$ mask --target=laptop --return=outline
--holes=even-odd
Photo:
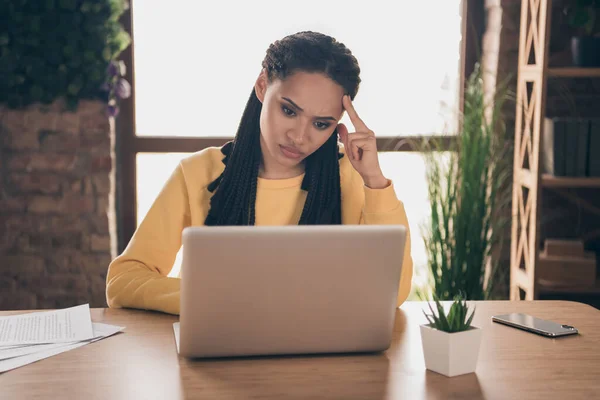
[[[207,358],[337,353],[380,352],[390,347],[407,229],[400,225],[349,225],[321,226],[190,227],[185,229],[182,236],[183,242],[180,303],[180,320],[174,329],[179,354],[188,358]]]

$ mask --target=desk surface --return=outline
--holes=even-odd
[[[405,303],[397,312],[392,346],[385,353],[361,355],[277,357],[262,357],[198,361],[190,361],[179,357],[175,348],[172,325],[178,318],[170,315],[134,310],[92,309],[92,321],[126,326],[126,332],[0,375],[0,398],[15,399],[28,398],[95,399],[168,399],[191,398],[228,399],[233,398],[306,399],[310,398],[371,399],[471,398],[500,399],[592,399],[600,393],[600,311],[579,303],[557,301],[478,302],[474,325],[484,328],[476,374],[448,378],[425,369],[420,338],[419,325],[426,322],[421,311],[426,303]],[[521,312],[575,326],[580,330],[580,335],[554,340],[490,322],[493,314]],[[0,312],[4,316],[21,312]]]

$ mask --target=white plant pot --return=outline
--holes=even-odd
[[[423,350],[425,360],[426,368],[432,371],[451,377],[474,372],[476,368],[481,340],[481,329],[476,327],[472,327],[467,331],[452,333],[443,332],[431,327],[429,324],[420,326]]]

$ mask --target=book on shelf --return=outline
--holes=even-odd
[[[596,177],[600,177],[600,119],[594,119],[590,121],[590,130],[589,153],[589,176]]]
[[[566,128],[566,144],[564,150],[564,157],[566,161],[565,166],[565,176],[571,177],[576,176],[577,157],[579,154],[578,147],[579,141],[578,137],[579,131],[579,122],[568,118],[565,122]]]
[[[555,176],[565,176],[565,165],[566,129],[566,125],[564,120],[556,118],[546,118],[544,122],[542,161],[543,169],[545,173]]]
[[[600,177],[600,119],[562,118],[546,118],[544,122],[542,144],[543,142],[542,157],[541,161],[543,173],[558,177]]]
[[[583,177],[588,176],[587,170],[588,162],[589,144],[588,146],[589,138],[589,120],[580,120],[572,122],[576,142],[575,151],[575,163],[574,176]]]

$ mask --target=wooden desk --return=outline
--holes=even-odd
[[[398,399],[447,398],[472,399],[597,399],[600,392],[600,311],[579,303],[555,301],[503,302],[478,302],[474,324],[483,328],[483,337],[476,374],[448,378],[425,370],[418,325],[426,321],[421,311],[425,303],[405,303],[397,313],[393,343],[389,350],[380,354],[335,356],[312,356],[189,361],[178,356],[175,349],[172,326],[178,317],[135,310],[93,309],[92,321],[126,326],[126,332],[0,375],[0,399],[58,398],[63,399],[168,399],[193,398],[222,399],[242,398],[297,399]],[[582,333],[578,336],[550,339],[490,322],[491,315],[509,312],[522,312],[576,326]],[[5,315],[19,312],[1,312]]]

